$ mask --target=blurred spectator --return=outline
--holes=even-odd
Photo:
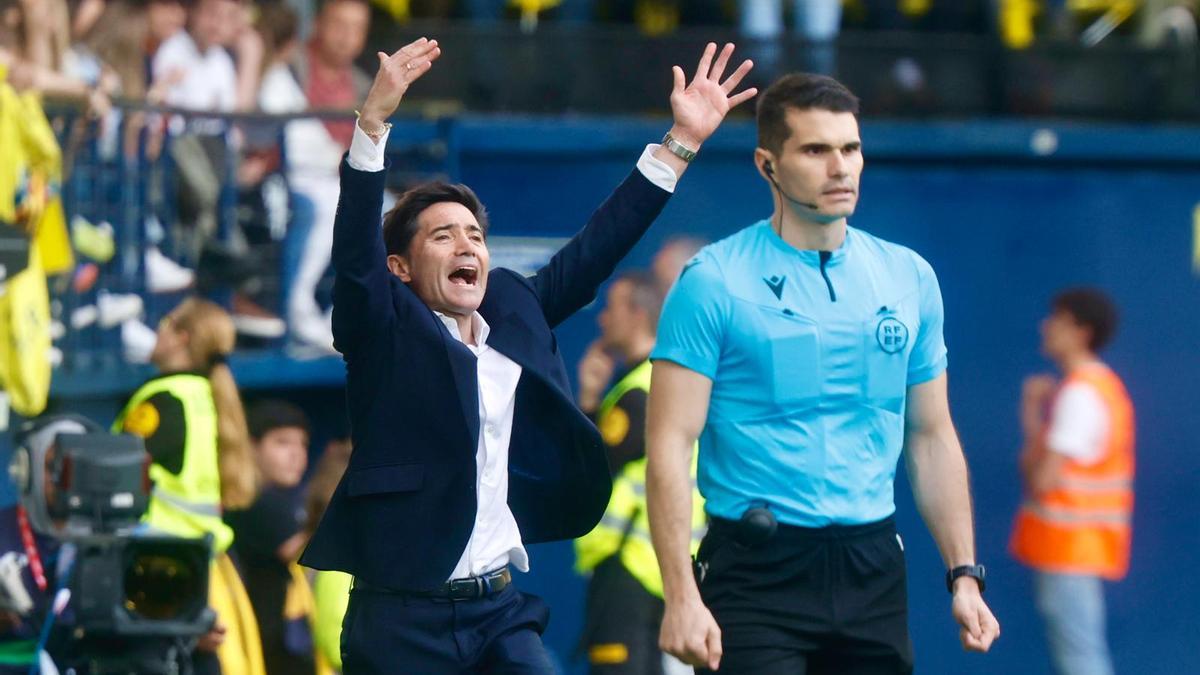
[[[161,44],[186,26],[187,16],[187,11],[182,0],[148,0],[146,11],[149,33],[146,50],[149,55],[156,53]]]
[[[32,548],[26,545],[17,513],[20,506],[8,505],[0,509],[0,555],[29,556],[32,550],[43,567],[43,582],[36,581],[32,571],[26,565],[21,574],[21,580],[24,590],[34,602],[34,610],[24,617],[6,609],[0,609],[0,652],[6,657],[0,661],[0,675],[25,675],[36,660],[36,648],[41,619],[45,616],[54,587],[56,567],[53,563],[58,547],[57,542],[30,530],[33,543]],[[9,482],[8,471],[0,480]]]
[[[227,552],[234,538],[233,531],[220,518],[221,509],[243,509],[254,501],[258,476],[237,385],[225,360],[234,348],[235,331],[231,317],[216,304],[191,297],[162,319],[151,360],[161,373],[147,381],[133,395],[115,420],[114,429],[142,437],[152,461],[148,474],[155,486],[143,524],[148,530],[186,537],[214,536],[214,559],[210,579],[209,603],[217,614],[217,627],[199,645],[196,657],[203,672],[211,672],[219,658],[222,671],[255,675],[264,671],[257,625],[244,586]]]
[[[657,322],[664,298],[659,280],[650,273],[627,273],[617,278],[609,287],[605,307],[598,318],[601,334],[578,364],[579,407],[595,421],[604,443],[614,481],[612,495],[602,520],[591,532],[575,541],[576,570],[590,577],[582,641],[592,675],[660,675],[677,672],[684,665],[659,651],[658,637],[663,611],[661,574],[650,538],[645,497],[645,422],[651,367],[648,357],[654,345]],[[692,553],[698,548],[706,523],[703,498],[693,487],[692,502]],[[622,372],[617,382],[604,393],[616,368]]]
[[[783,32],[783,0],[738,0],[739,31],[756,42],[750,48],[750,56],[756,62],[755,75],[764,81],[772,81],[785,70],[795,69],[830,75],[835,72],[836,40],[841,22],[842,0],[793,0],[792,13],[795,34],[804,41],[804,59],[797,67],[783,63],[784,51],[780,42]]]
[[[1127,574],[1130,557],[1134,469],[1134,410],[1121,379],[1098,358],[1098,351],[1107,345],[1116,330],[1117,312],[1110,299],[1096,288],[1066,290],[1054,298],[1050,315],[1041,322],[1042,350],[1064,376],[1061,383],[1048,374],[1027,377],[1022,390],[1021,419],[1025,440],[1020,459],[1025,497],[1012,534],[1011,549],[1016,558],[1034,570],[1036,605],[1042,616],[1055,670],[1060,675],[1112,675],[1113,665],[1107,642],[1103,580],[1118,581]]]
[[[309,438],[309,422],[302,410],[292,404],[277,400],[266,400],[251,406],[246,416],[262,484],[260,495],[248,509],[228,511],[223,518],[234,530],[234,548],[250,600],[257,618],[267,672],[294,675],[314,675],[318,672],[312,631],[313,601],[307,579],[295,563],[307,539],[304,529],[305,515],[298,488],[307,466]]]
[[[233,316],[238,332],[262,338],[280,337],[286,330],[282,320],[258,306],[246,294],[259,271],[248,255],[247,243],[239,229],[227,222],[226,243],[219,243],[222,188],[232,179],[231,132],[226,121],[215,117],[192,116],[186,123],[176,116],[170,123],[173,139],[169,148],[179,179],[180,217],[187,231],[179,233],[190,258],[197,261],[201,289],[227,283],[239,287],[233,298]],[[228,51],[244,44],[245,8],[240,0],[197,0],[189,9],[186,28],[166,40],[154,55],[152,66],[154,86],[163,88],[165,104],[193,111],[230,112],[246,107],[246,101],[239,99],[239,74]]]
[[[1096,45],[1115,32],[1135,36],[1142,45],[1150,47],[1159,46],[1170,40],[1178,44],[1193,44],[1196,39],[1196,13],[1199,9],[1196,0],[1044,0],[993,0],[999,32],[1005,46],[1014,49],[1027,49],[1041,36],[1060,41],[1077,41],[1087,47]]]
[[[1138,38],[1143,45],[1150,47],[1159,47],[1167,44],[1186,45],[1194,46],[1197,41],[1197,14],[1200,10],[1200,3],[1195,0],[1144,0]]]
[[[316,605],[316,640],[318,652],[334,668],[340,671],[342,667],[340,643],[342,625],[348,603],[352,579],[351,575],[338,571],[316,571],[313,586]],[[315,531],[335,490],[347,468],[351,452],[351,446],[348,440],[337,440],[329,443],[319,461],[307,488],[306,499],[307,524],[306,532],[309,536]]]
[[[70,25],[65,0],[0,0],[0,65],[5,65],[7,72],[6,81],[18,91],[33,90],[50,97],[67,99],[84,103],[94,113],[104,115],[109,108],[111,91],[95,83],[90,84],[72,74],[68,69],[68,50],[70,42]]]
[[[670,238],[661,247],[654,257],[652,263],[652,272],[664,295],[673,286],[684,266],[708,241],[694,236],[684,235]]]
[[[312,226],[305,239],[294,277],[287,290],[287,317],[292,337],[299,343],[332,352],[333,347],[330,311],[322,310],[317,301],[316,290],[330,260],[334,219],[339,191],[337,173],[342,154],[348,150],[354,129],[354,119],[348,115],[344,118],[324,120],[322,134],[309,123],[288,125],[285,150],[288,163],[291,188],[311,202],[313,213]],[[354,62],[364,47],[370,15],[366,0],[326,0],[319,11],[311,39],[297,54],[292,66],[309,109],[350,112],[365,95],[371,80],[354,66]],[[284,98],[289,98],[293,111],[299,102],[282,72],[277,71],[268,84]],[[282,112],[284,105],[271,102],[264,91],[263,104],[265,110]]]

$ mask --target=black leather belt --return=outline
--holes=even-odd
[[[413,597],[455,600],[477,599],[501,592],[512,583],[511,572],[505,568],[477,576],[450,580],[434,590],[422,591],[399,590],[372,584],[358,578],[354,578],[353,589],[374,593],[392,594]]]

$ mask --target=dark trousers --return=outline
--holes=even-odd
[[[588,588],[587,607],[582,647],[587,655],[590,675],[662,675],[662,654],[658,647],[658,639],[664,608],[663,601],[646,590],[621,562],[619,556],[614,555],[595,568]]]
[[[553,675],[553,667],[541,640],[549,615],[547,606],[536,596],[521,593],[510,584],[503,591],[478,599],[453,601],[353,590],[344,620],[341,645],[344,675],[462,675],[480,673],[503,675]]]
[[[907,625],[906,571],[902,546],[891,519],[865,525],[804,528],[781,525],[771,539],[751,547],[737,542],[737,523],[715,518],[696,558],[705,571],[700,586],[701,597],[721,628],[723,653],[718,675],[904,675],[912,672],[913,656]]]

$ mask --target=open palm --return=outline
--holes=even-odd
[[[684,72],[678,65],[673,67],[674,83],[670,98],[677,138],[683,143],[698,147],[716,130],[729,110],[757,94],[757,88],[749,88],[736,94],[732,93],[754,65],[750,60],[746,60],[722,82],[722,77],[734,50],[733,43],[727,43],[717,56],[715,43],[708,43],[702,56],[691,84],[686,84]]]
[[[441,53],[437,41],[420,38],[389,55],[378,51],[379,69],[363,106],[363,114],[380,120],[388,118],[396,109],[409,86],[427,72]]]

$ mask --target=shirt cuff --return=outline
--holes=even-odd
[[[374,142],[359,125],[356,120],[354,127],[354,131],[348,157],[348,162],[351,167],[359,171],[372,172],[382,171],[385,165],[384,158],[384,153],[391,128],[385,128],[378,143]]]
[[[668,192],[673,194],[678,177],[670,166],[653,156],[654,151],[661,146],[653,143],[647,145],[637,163],[637,168],[650,182]]]

